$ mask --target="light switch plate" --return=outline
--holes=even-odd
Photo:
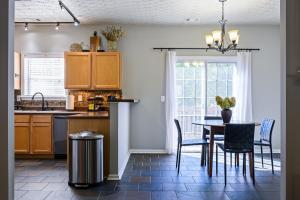
[[[165,96],[161,96],[161,102],[165,102]]]

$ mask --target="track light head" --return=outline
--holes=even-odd
[[[60,23],[58,22],[55,28],[55,30],[57,30],[58,32],[59,28]]]
[[[78,20],[74,19],[74,26],[79,26],[80,22]]]
[[[24,30],[27,31],[29,30],[28,25],[28,23],[25,23]]]

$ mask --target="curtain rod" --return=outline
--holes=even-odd
[[[204,51],[213,50],[217,50],[214,48],[193,48],[177,47],[179,48],[173,47],[158,47],[160,48],[156,47],[158,48],[153,48],[153,50],[162,50],[160,51],[165,50],[206,50]],[[260,51],[260,49],[258,48],[238,48],[229,50],[230,51]]]

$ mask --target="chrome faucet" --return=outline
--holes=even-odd
[[[42,98],[42,111],[46,110],[45,105],[44,95],[40,92],[36,92],[32,97],[32,100],[34,100],[34,99],[37,94],[40,94]]]

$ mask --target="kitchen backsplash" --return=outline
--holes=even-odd
[[[109,104],[108,106],[107,100],[108,96],[116,96],[116,98],[121,98],[122,96],[122,91],[120,90],[115,91],[103,90],[95,91],[91,91],[85,90],[87,91],[79,90],[69,90],[68,93],[75,96],[75,102],[74,107],[75,105],[75,110],[87,110],[88,108],[88,100],[90,97],[101,96],[104,98],[103,107],[107,107],[108,109]],[[17,102],[17,95],[20,95],[20,91],[16,90],[15,91],[15,107],[20,109],[21,108],[27,110],[36,109],[40,107],[42,103],[40,99],[35,100],[27,99],[21,99],[21,102]],[[44,105],[47,105],[48,103],[48,107],[57,110],[64,110],[65,108],[66,103],[65,99],[62,100],[46,99],[47,104]],[[82,95],[82,101],[78,101],[78,96]]]

